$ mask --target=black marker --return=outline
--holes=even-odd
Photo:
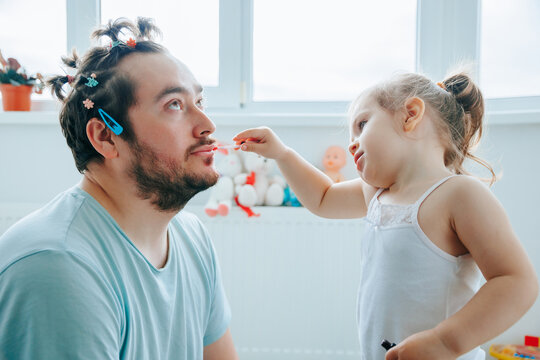
[[[381,344],[382,347],[387,351],[396,346],[396,344],[389,341],[385,339],[384,339]]]

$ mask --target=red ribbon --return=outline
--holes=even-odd
[[[239,203],[238,198],[238,196],[237,195],[234,199],[236,203],[248,216],[249,217],[255,216],[256,217],[260,216],[260,214],[257,214],[252,211],[251,208],[250,208]]]

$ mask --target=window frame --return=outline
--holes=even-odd
[[[433,80],[443,79],[450,68],[460,61],[470,62],[472,66],[473,76],[478,81],[480,59],[481,23],[481,10],[482,0],[418,0],[417,4],[416,55],[416,71],[424,74]],[[343,113],[348,107],[348,101],[334,102],[259,102],[253,101],[253,0],[244,0],[243,5],[244,9],[243,13],[247,15],[242,17],[243,37],[243,77],[240,81],[244,89],[243,98],[239,100],[244,110],[248,112],[259,113]],[[508,111],[524,111],[535,112],[540,111],[540,96],[525,96],[521,97],[512,97],[490,98],[486,100],[486,108],[490,111],[498,113]]]
[[[326,114],[343,114],[347,109],[348,101],[278,102],[253,102],[253,0],[219,0],[219,85],[215,87],[204,87],[209,111],[223,113]],[[474,66],[473,70],[477,77],[479,73],[481,30],[481,10],[482,0],[418,0],[417,6],[416,47],[416,71],[423,73],[430,78],[436,80],[443,79],[448,69],[460,60],[470,61]],[[100,22],[100,0],[76,1],[66,0],[67,52],[75,47],[81,54],[91,46],[89,34]],[[499,113],[511,111],[540,111],[540,96],[492,98],[486,100],[487,110]],[[42,110],[50,110],[59,108],[50,100],[35,100],[33,109]]]

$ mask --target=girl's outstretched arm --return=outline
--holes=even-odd
[[[484,185],[474,178],[462,176],[453,181],[454,190],[447,200],[450,208],[450,219],[455,232],[475,260],[487,281],[463,308],[434,328],[411,336],[387,353],[387,360],[429,359],[429,353],[438,355],[431,358],[444,359],[454,359],[502,333],[520,319],[534,303],[538,294],[538,281],[532,264],[512,228],[508,218],[502,206],[491,192]],[[451,354],[448,358],[442,354]]]
[[[241,144],[241,150],[256,153],[267,158],[275,159],[283,175],[304,207],[316,215],[329,218],[356,218],[365,216],[367,208],[364,196],[364,189],[367,185],[360,179],[352,180],[334,184],[330,178],[303,158],[293,150],[285,145],[272,130],[266,127],[260,127],[243,131],[236,135],[233,139],[237,144]]]

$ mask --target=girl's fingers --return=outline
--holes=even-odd
[[[257,136],[260,131],[259,131],[256,129],[248,129],[239,133],[234,136],[233,140],[241,139],[245,139],[251,137],[257,137]]]
[[[248,138],[237,138],[239,139],[234,138],[233,141],[235,141],[237,145],[241,145],[245,143],[260,143],[262,139],[250,137]]]
[[[396,348],[397,347],[394,347],[387,351],[386,355],[385,360],[399,360],[398,356],[398,352]]]
[[[264,138],[265,134],[268,130],[267,128],[250,128],[252,129],[247,129],[237,134],[232,140],[236,141],[257,140],[263,138]]]
[[[246,142],[241,145],[241,150],[251,152],[256,152],[257,148],[261,146],[262,145],[256,142]]]

